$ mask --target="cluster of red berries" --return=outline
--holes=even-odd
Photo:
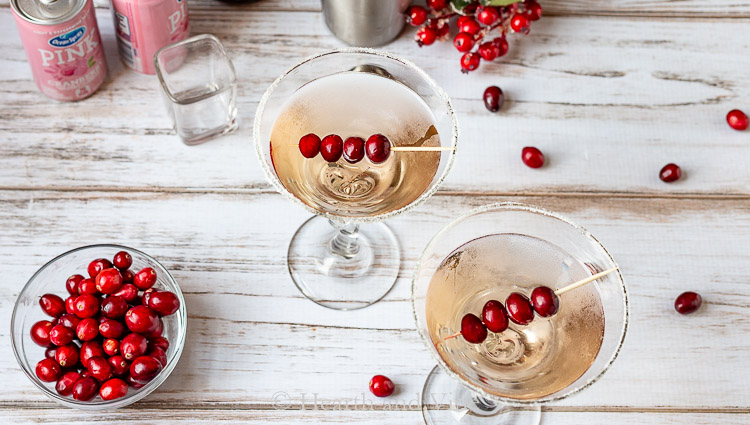
[[[366,155],[371,162],[378,164],[387,160],[391,151],[391,144],[388,138],[381,134],[375,134],[371,136],[366,140],[360,137],[349,137],[345,141],[338,135],[333,134],[325,136],[322,140],[316,135],[311,133],[301,137],[298,146],[303,156],[307,158],[314,158],[320,153],[323,159],[330,163],[337,162],[342,156],[348,162],[353,164],[362,160]]]
[[[508,51],[509,47],[506,35],[512,32],[529,34],[531,22],[541,19],[542,13],[542,6],[536,0],[526,0],[500,7],[481,5],[479,1],[473,1],[459,10],[449,0],[427,0],[427,8],[417,5],[411,6],[405,11],[407,22],[414,26],[420,26],[415,36],[416,42],[421,46],[433,44],[436,40],[446,40],[449,36],[451,19],[455,16],[459,16],[456,22],[459,32],[454,38],[453,43],[456,49],[463,54],[460,60],[462,72],[466,73],[476,70],[480,65],[481,60],[492,61],[505,55]],[[499,35],[491,40],[485,41],[494,30]]]
[[[180,305],[178,297],[172,292],[156,290],[153,286],[158,279],[154,269],[147,267],[134,274],[129,268],[132,264],[132,255],[120,250],[111,261],[97,258],[88,265],[89,278],[76,274],[66,280],[66,289],[70,295],[65,301],[57,295],[47,294],[40,297],[39,303],[43,311],[54,319],[36,322],[31,328],[31,338],[37,344],[46,348],[45,358],[37,363],[35,373],[43,382],[56,382],[56,391],[63,396],[72,396],[75,400],[87,401],[99,394],[104,401],[125,397],[129,386],[140,388],[157,376],[166,365],[169,342],[163,335],[163,323],[161,317],[175,313]]]
[[[535,287],[531,293],[531,300],[523,294],[516,292],[511,293],[507,298],[504,306],[501,301],[491,300],[483,306],[481,319],[472,313],[465,314],[461,321],[461,334],[468,343],[478,344],[484,342],[488,334],[488,330],[494,333],[501,333],[509,327],[509,320],[519,325],[528,325],[534,318],[534,312],[542,317],[552,317],[559,309],[559,299],[551,288],[545,286]]]

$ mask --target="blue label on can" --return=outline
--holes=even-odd
[[[64,47],[71,46],[75,44],[82,39],[87,27],[84,26],[73,30],[67,33],[51,38],[48,42],[51,46],[56,47]]]

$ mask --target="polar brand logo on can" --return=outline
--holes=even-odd
[[[51,46],[56,47],[65,47],[73,45],[82,39],[86,31],[86,27],[84,26],[64,34],[51,38],[48,42]]]

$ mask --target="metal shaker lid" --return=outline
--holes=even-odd
[[[11,6],[18,15],[22,17],[27,21],[43,25],[55,25],[66,21],[81,11],[88,0],[10,0]]]

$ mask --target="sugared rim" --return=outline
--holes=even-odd
[[[97,410],[123,407],[136,402],[150,394],[164,382],[175,368],[180,358],[184,347],[187,331],[187,315],[184,297],[180,288],[175,279],[163,265],[151,256],[139,250],[127,246],[112,244],[94,244],[73,249],[57,256],[38,269],[27,282],[20,292],[15,303],[11,319],[11,343],[15,358],[26,375],[46,396],[64,406],[77,408],[85,410]],[[109,401],[101,400],[79,401],[68,397],[64,397],[51,390],[41,383],[37,377],[26,367],[24,359],[21,359],[14,331],[16,319],[19,308],[19,302],[24,294],[30,290],[30,286],[43,271],[59,260],[71,254],[88,249],[100,249],[98,248],[123,250],[131,252],[143,257],[159,268],[159,272],[164,274],[169,282],[174,286],[175,292],[180,302],[180,306],[177,312],[179,321],[183,324],[175,342],[170,341],[170,345],[175,347],[173,354],[168,359],[166,367],[152,380],[140,389],[135,392],[124,397]]]
[[[579,392],[593,384],[601,378],[619,355],[625,339],[629,322],[629,305],[627,289],[619,267],[614,259],[602,244],[586,229],[561,215],[539,207],[513,202],[501,202],[487,205],[473,209],[454,220],[443,228],[434,236],[429,241],[418,260],[412,280],[412,312],[414,320],[417,325],[417,330],[432,356],[446,373],[466,388],[490,400],[494,400],[512,406],[523,406],[543,404],[561,400]],[[616,348],[599,373],[594,376],[578,387],[572,388],[563,394],[532,400],[522,400],[506,397],[501,397],[486,391],[482,388],[474,385],[464,379],[451,368],[437,352],[429,336],[423,332],[419,325],[418,314],[416,310],[416,287],[419,271],[422,264],[424,255],[439,236],[467,218],[486,212],[499,210],[519,211],[537,214],[558,220],[572,227],[585,237],[598,246],[613,266],[618,267],[616,273],[623,295],[624,310],[622,331]]]
[[[442,184],[452,167],[454,162],[458,137],[458,123],[454,109],[450,99],[445,92],[432,77],[414,63],[410,61],[380,50],[368,48],[340,48],[309,56],[290,68],[278,77],[274,81],[267,89],[260,101],[255,115],[253,131],[253,137],[256,149],[256,154],[263,170],[267,181],[282,195],[314,214],[323,216],[336,222],[363,223],[381,221],[400,214],[417,206],[434,194]],[[412,202],[398,209],[384,213],[370,216],[354,216],[338,215],[320,211],[305,203],[291,193],[283,186],[275,172],[266,161],[263,151],[263,143],[260,139],[261,118],[267,102],[274,90],[284,78],[298,68],[313,60],[333,54],[367,54],[383,57],[401,63],[414,70],[428,83],[430,87],[443,101],[446,105],[452,123],[451,145],[453,149],[449,155],[445,169],[433,185]]]

